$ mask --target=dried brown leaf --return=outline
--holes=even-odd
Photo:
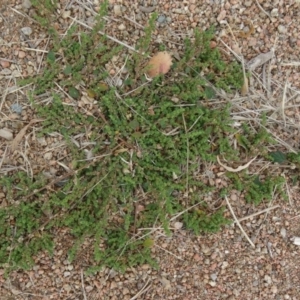
[[[230,172],[237,173],[235,172],[239,172],[249,167],[252,162],[256,159],[256,156],[252,159],[246,164],[238,167],[238,168],[235,169],[227,166],[221,163],[221,162],[218,156],[217,155],[217,160],[220,165],[225,169]]]
[[[11,149],[12,151],[16,150],[16,149],[18,145],[21,141],[24,136],[25,135],[28,128],[30,126],[35,123],[43,121],[44,120],[38,119],[33,119],[23,128],[19,131],[19,132],[15,137],[13,141],[12,140]]]
[[[151,78],[162,74],[166,74],[170,69],[172,64],[172,59],[171,55],[167,52],[165,51],[163,52],[159,52],[151,58],[147,65],[148,69],[147,71],[147,75]]]

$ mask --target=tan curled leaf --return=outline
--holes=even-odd
[[[217,155],[217,160],[220,165],[228,171],[231,172],[239,172],[249,167],[252,162],[257,158],[255,157],[246,164],[238,167],[238,168],[235,169],[227,166],[221,163],[219,158]]]
[[[168,52],[164,51],[163,52],[159,52],[150,59],[147,65],[148,69],[147,71],[147,75],[151,78],[162,74],[166,74],[170,69],[172,64],[172,58],[170,54]]]
[[[43,121],[44,120],[38,119],[34,119],[30,121],[25,127],[20,130],[18,134],[17,134],[12,142],[11,147],[12,151],[15,151],[18,145],[19,144],[26,133],[27,130],[32,124]]]

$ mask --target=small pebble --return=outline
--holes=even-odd
[[[270,13],[271,16],[274,17],[278,17],[279,16],[278,9],[279,8],[276,8],[272,9],[272,11]]]
[[[1,129],[0,130],[0,137],[1,137],[7,140],[12,140],[13,138],[13,133],[9,130],[5,128]]]
[[[114,9],[114,14],[117,16],[121,16],[122,14],[121,6],[119,5],[114,5],[113,11]]]
[[[29,27],[24,27],[22,28],[21,29],[22,33],[28,36],[32,33],[32,29]]]
[[[32,5],[30,0],[23,0],[22,5],[23,8],[26,9],[30,9]]]
[[[217,277],[218,276],[214,273],[210,275],[211,279],[214,281],[216,281]]]
[[[0,73],[2,75],[9,75],[13,72],[9,69],[7,68],[5,68],[1,70]]]
[[[52,152],[46,152],[44,155],[44,159],[49,160],[52,158]]]
[[[64,273],[64,277],[67,277],[71,275],[71,273],[67,271],[65,272]]]
[[[69,284],[64,284],[63,287],[66,292],[70,292],[72,288]]]
[[[286,233],[287,233],[285,228],[281,228],[280,233],[283,238],[286,238]]]
[[[18,57],[22,59],[23,58],[27,55],[26,54],[24,51],[19,51],[18,53]]]
[[[62,18],[66,19],[70,17],[71,13],[71,11],[69,10],[67,11],[63,11],[62,14]]]
[[[120,24],[118,27],[118,29],[122,31],[126,29],[126,26],[124,24]]]
[[[4,68],[9,68],[10,66],[10,62],[9,62],[5,60],[0,60],[0,65]]]
[[[277,29],[278,29],[278,32],[283,34],[287,32],[287,30],[285,26],[281,25],[279,25]]]
[[[166,16],[165,15],[161,15],[157,18],[157,22],[161,23],[161,24],[166,22]]]
[[[20,104],[16,103],[15,103],[11,105],[11,110],[14,112],[18,114],[21,114],[22,112],[22,106]]]

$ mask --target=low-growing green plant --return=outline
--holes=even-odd
[[[143,73],[145,61],[151,45],[151,35],[155,27],[155,14],[151,17],[143,39],[139,41],[138,49],[142,52],[132,54],[125,64],[129,74],[120,87],[109,83],[110,77],[104,66],[117,54],[123,53],[126,49],[111,46],[112,42],[104,36],[99,36],[98,31],[105,27],[104,18],[109,3],[104,2],[91,32],[80,32],[78,27],[72,26],[64,37],[60,37],[49,21],[54,16],[53,1],[46,1],[44,5],[34,1],[36,7],[42,6],[43,15],[35,16],[42,26],[47,26],[52,40],[42,74],[23,80],[20,84],[34,83],[34,88],[29,97],[36,114],[44,120],[38,135],[45,136],[55,132],[63,137],[69,156],[70,170],[51,182],[42,174],[29,177],[25,172],[17,172],[8,177],[0,178],[0,184],[5,190],[8,206],[0,209],[0,264],[5,266],[7,270],[30,267],[33,263],[32,257],[45,248],[51,253],[54,247],[53,234],[57,228],[67,228],[75,241],[69,250],[69,258],[74,260],[82,242],[87,238],[95,241],[92,246],[95,263],[89,270],[95,272],[105,265],[122,270],[129,266],[146,262],[156,266],[150,250],[152,243],[144,243],[144,239],[139,239],[137,228],[149,228],[160,225],[170,234],[169,221],[172,216],[203,200],[202,195],[216,188],[206,185],[198,176],[203,162],[216,163],[218,154],[235,162],[243,155],[256,155],[258,146],[265,154],[264,146],[270,142],[268,134],[263,129],[254,134],[246,125],[237,138],[239,144],[237,149],[232,148],[230,139],[236,132],[232,125],[229,104],[220,110],[207,107],[206,100],[215,97],[214,89],[207,85],[208,80],[216,87],[228,91],[242,87],[242,70],[239,64],[224,62],[218,50],[210,47],[214,29],[203,32],[196,31],[194,40],[187,39],[182,57],[174,63],[171,72],[164,77],[159,75],[150,82]],[[185,228],[197,234],[216,231],[229,222],[223,215],[224,208],[214,212],[203,206],[193,210],[188,210],[179,218],[184,222]],[[269,178],[263,181],[249,177],[227,175],[237,189],[245,189],[250,200],[256,203],[269,198],[275,185],[280,185],[282,181]],[[83,150],[72,145],[72,136],[85,132],[89,128],[89,142],[94,145],[92,149],[94,160],[86,160]],[[82,87],[93,99],[97,110],[87,114],[76,105],[65,105],[65,94],[78,102],[82,95]],[[38,100],[45,92],[51,100],[43,103]],[[187,192],[190,197],[181,197]],[[137,205],[143,207],[139,211]]]

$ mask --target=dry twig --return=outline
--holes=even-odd
[[[235,221],[245,237],[253,248],[255,248],[255,245],[254,244],[243,229],[239,221],[236,217],[234,212],[231,206],[227,197],[226,195],[225,198],[227,205],[228,206],[230,211],[232,215],[235,220]]]

